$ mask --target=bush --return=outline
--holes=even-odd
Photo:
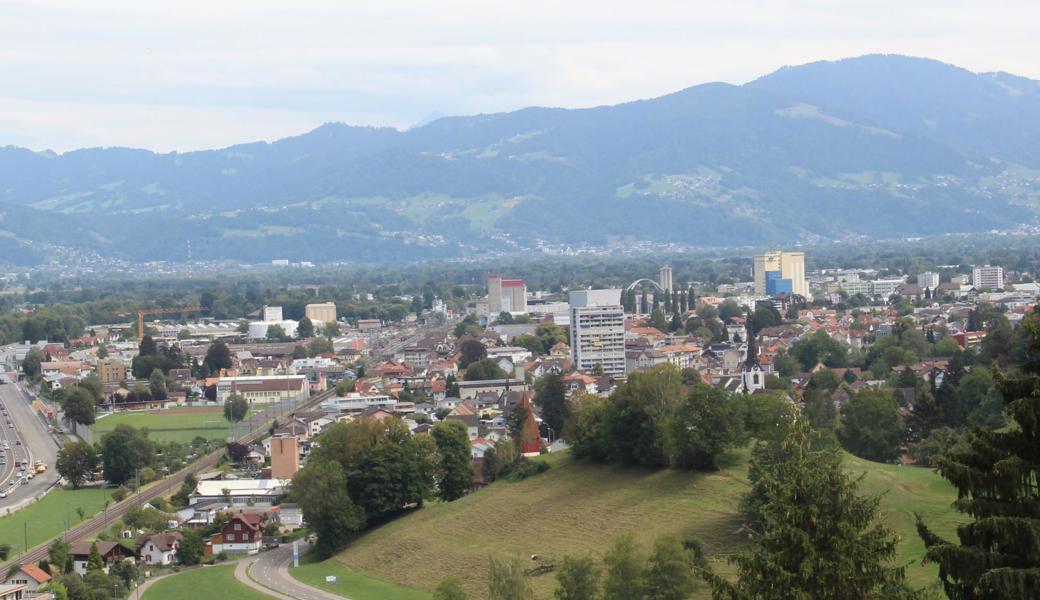
[[[124,500],[130,493],[129,489],[124,486],[120,486],[111,493],[112,497],[116,502],[120,502]]]
[[[525,479],[548,471],[551,467],[547,462],[541,461],[534,461],[524,458],[517,461],[508,469],[507,474],[508,479],[512,481],[521,481]]]

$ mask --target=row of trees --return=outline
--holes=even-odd
[[[748,435],[772,435],[771,426],[780,416],[793,411],[793,405],[778,394],[766,394],[747,397],[696,382],[687,392],[681,372],[672,365],[659,365],[647,371],[634,373],[606,401],[585,394],[572,401],[570,418],[566,427],[566,437],[572,443],[575,456],[606,462],[615,462],[651,467],[670,467],[715,470],[717,456],[729,449],[745,443]]]
[[[422,507],[424,500],[436,497],[449,502],[460,497],[470,490],[473,475],[468,434],[463,422],[450,420],[436,423],[430,436],[413,436],[402,422],[396,419],[377,420],[359,419],[348,423],[337,423],[319,436],[318,443],[307,464],[293,479],[290,496],[300,505],[305,518],[317,535],[316,552],[321,556],[327,556],[346,543],[368,524],[387,520],[410,508]]]

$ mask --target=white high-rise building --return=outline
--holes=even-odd
[[[934,272],[923,272],[918,274],[917,281],[919,287],[933,290],[939,286],[939,274]]]
[[[808,284],[805,278],[805,257],[803,252],[785,252],[777,250],[758,255],[753,257],[754,290],[756,295],[776,295],[784,292],[801,296],[805,298],[811,298]]]
[[[570,334],[572,358],[575,368],[591,372],[598,364],[606,376],[623,377],[625,372],[624,311],[621,305],[621,289],[616,289],[571,291],[569,296],[570,310]]]
[[[981,267],[974,267],[972,273],[972,284],[976,289],[985,287],[991,290],[1003,289],[1004,283],[1003,271],[1002,267],[986,265]]]

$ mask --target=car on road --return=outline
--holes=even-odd
[[[0,498],[6,498],[8,495],[8,493],[5,489],[4,491],[0,491]]]

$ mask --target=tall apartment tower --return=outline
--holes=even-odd
[[[495,316],[502,312],[527,313],[527,292],[526,283],[520,279],[504,279],[497,275],[489,275],[487,280],[488,290],[488,310],[490,315]]]
[[[809,298],[809,288],[805,277],[804,252],[797,252],[770,251],[761,255],[756,255],[753,260],[753,264],[755,291],[756,295],[776,295],[782,293],[789,293]]]
[[[976,288],[986,287],[992,290],[1003,289],[1004,283],[1003,271],[1002,267],[986,265],[981,267],[974,267],[972,273],[972,285]]]
[[[624,309],[621,305],[621,289],[615,289],[571,291],[569,295],[570,311],[570,336],[572,359],[575,368],[591,372],[599,364],[604,374],[613,377],[623,377],[625,373]]]
[[[659,284],[663,290],[670,293],[674,291],[672,276],[672,268],[668,265],[663,265],[659,271]]]
[[[933,290],[939,286],[939,274],[934,272],[922,272],[917,275],[917,285],[923,289],[928,289]]]

